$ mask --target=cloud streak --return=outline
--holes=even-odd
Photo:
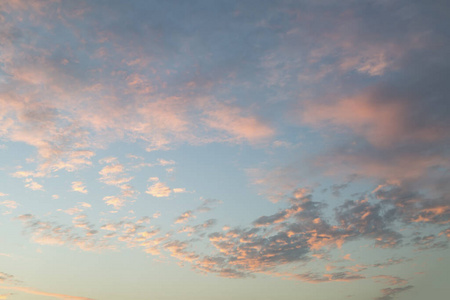
[[[53,293],[41,291],[37,289],[27,287],[13,286],[0,286],[0,289],[3,289],[16,291],[34,295],[45,296],[63,300],[93,300],[92,298],[82,297],[72,296],[63,294]]]

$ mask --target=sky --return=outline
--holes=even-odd
[[[29,300],[134,300],[317,299],[400,300],[447,299],[449,293],[450,263],[450,84],[450,5],[448,1],[384,0],[303,1],[263,0],[122,1],[116,0],[1,0],[0,5],[0,299]]]

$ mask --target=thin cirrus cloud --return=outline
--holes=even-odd
[[[113,268],[92,270],[96,285],[81,276],[71,283],[73,288],[91,286],[94,299],[115,299],[129,292],[132,299],[148,298],[149,289],[137,289],[120,278],[153,270],[162,275],[155,279],[154,298],[170,297],[159,287],[160,279],[186,275],[216,275],[218,286],[234,294],[212,292],[206,280],[188,288],[199,298],[257,298],[269,286],[274,293],[263,297],[280,298],[280,279],[287,287],[282,296],[294,300],[299,293],[314,294],[320,299],[356,297],[363,299],[418,299],[427,293],[439,299],[440,291],[421,286],[421,271],[440,287],[439,268],[448,267],[449,219],[449,110],[448,5],[442,1],[344,1],[337,6],[329,1],[203,1],[165,3],[156,1],[110,2],[27,1],[15,0],[0,4],[0,152],[2,180],[0,240],[4,241],[5,252],[30,257],[30,269],[37,269],[50,252],[59,258],[69,250],[75,261],[94,257],[113,266],[129,254],[141,251],[143,256],[133,254],[126,266],[120,275]],[[0,272],[1,288],[7,290],[0,298],[11,299],[16,293],[65,299],[88,299],[10,284],[14,277]],[[75,278],[56,267],[57,262],[72,271],[72,260],[46,260],[59,277]],[[15,274],[11,256],[1,255],[5,271]],[[247,294],[237,288],[221,277],[232,278],[246,285]],[[45,270],[41,277],[49,282],[45,290],[58,290]],[[188,268],[177,274],[166,263]],[[121,292],[106,279],[121,280]],[[108,283],[110,294],[100,291]]]
[[[47,292],[32,288],[27,287],[13,286],[0,286],[0,289],[4,289],[9,290],[21,292],[28,294],[43,296],[50,297],[58,299],[67,300],[92,300],[92,298],[74,296],[62,294]],[[2,298],[4,299],[8,299],[7,296],[11,295],[13,294],[9,294],[7,295],[2,295],[6,298]],[[1,298],[2,296],[1,294],[0,296],[0,300]]]

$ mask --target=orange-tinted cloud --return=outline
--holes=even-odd
[[[37,289],[27,287],[13,286],[0,286],[0,289],[11,290],[25,293],[29,294],[36,295],[51,297],[63,300],[94,300],[91,298],[74,296],[56,293],[53,293],[41,291]]]
[[[146,192],[146,193],[151,195],[155,197],[169,197],[172,192],[172,190],[163,183],[161,182],[157,182],[149,187]]]
[[[196,218],[196,216],[192,214],[194,213],[190,210],[183,213],[175,220],[175,224],[182,223],[184,223],[188,221],[189,219]]]
[[[87,194],[88,191],[87,190],[83,182],[79,181],[76,181],[72,182],[72,191],[81,192],[79,193]]]

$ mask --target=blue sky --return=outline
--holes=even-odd
[[[444,1],[120,1],[8,0],[0,2],[0,299],[97,299],[341,299],[444,299],[448,293],[450,221],[449,99],[449,5]]]

